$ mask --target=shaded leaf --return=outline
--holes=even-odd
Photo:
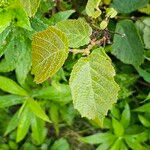
[[[76,19],[72,20],[71,19],[69,20],[62,21],[58,23],[57,22],[57,27],[63,31],[67,35],[69,42],[69,47],[76,48],[77,48],[84,45],[88,44],[90,41],[90,35],[92,34],[92,30],[90,26],[82,19],[74,20]]]
[[[130,116],[131,116],[130,112],[130,108],[128,104],[126,103],[125,107],[122,113],[121,120],[121,124],[125,127],[123,128],[127,128],[129,126],[130,122]]]
[[[13,116],[9,122],[9,123],[7,127],[4,135],[6,136],[8,134],[14,130],[18,125],[19,118],[18,117],[18,110]]]
[[[136,69],[141,77],[143,77],[143,78],[146,82],[150,83],[150,72],[147,71],[139,67],[136,67]]]
[[[129,13],[143,7],[144,6],[150,1],[148,0],[141,0],[143,1],[139,0],[113,0],[113,5],[112,5],[115,9],[121,13]]]
[[[78,110],[82,116],[82,117],[86,117],[93,120],[98,118],[102,121],[107,113],[107,112],[117,100],[118,90],[119,92],[119,86],[114,82],[115,71],[108,56],[106,54],[102,54],[101,51],[103,49],[96,49],[90,56],[86,58],[81,58],[75,65],[71,74],[70,80],[70,84],[72,95],[73,100],[74,108]]]
[[[69,50],[68,49],[68,43],[67,38],[63,32],[54,27],[49,27],[48,29],[38,33],[34,34],[32,44],[32,72],[35,76],[34,82],[40,83],[53,76],[62,66],[68,55]]]
[[[112,53],[113,54],[119,59],[123,62],[127,64],[131,64],[135,66],[139,66],[143,61],[143,55],[144,49],[142,43],[142,42],[136,29],[133,22],[129,20],[125,20],[118,22],[116,29],[116,32],[123,34],[125,34],[125,36],[123,37],[121,36],[116,34],[114,37],[114,41]]]

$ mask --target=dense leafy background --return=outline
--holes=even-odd
[[[72,150],[126,150],[130,149],[137,150],[150,150],[150,44],[150,0],[63,0],[0,0],[0,150]]]

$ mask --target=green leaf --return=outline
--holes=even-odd
[[[66,139],[62,138],[60,138],[60,139],[55,141],[55,142],[50,149],[53,150],[62,150],[63,147],[63,150],[71,150],[69,145]]]
[[[148,72],[145,70],[139,67],[136,67],[136,69],[141,77],[143,77],[143,78],[146,82],[150,83],[150,72]]]
[[[9,10],[0,10],[0,22],[1,20],[0,27],[0,34],[10,25],[11,21],[12,14],[11,13]]]
[[[105,132],[107,133],[96,133],[96,134],[85,137],[80,137],[78,140],[85,143],[94,144],[100,144],[105,143],[105,142],[114,140],[116,138],[113,134],[109,133]]]
[[[20,1],[24,8],[29,17],[33,17],[37,11],[38,8],[40,3],[40,0],[20,0]]]
[[[70,87],[68,85],[64,84],[59,84],[56,86],[52,86],[46,87],[36,90],[33,91],[32,96],[36,98],[43,99],[49,99],[53,101],[58,102],[60,104],[64,104],[68,103],[72,100],[71,96]]]
[[[5,58],[0,62],[0,72],[7,72],[11,71],[15,69],[18,62],[20,62],[20,60],[23,56],[24,58],[24,54],[26,51],[26,43],[24,37],[20,34],[23,34],[17,30],[14,30],[14,31],[11,38],[10,37],[10,41],[6,47],[4,53]]]
[[[18,126],[17,130],[17,134],[16,141],[19,142],[25,137],[28,132],[30,125],[31,117],[31,113],[28,107],[25,107],[22,113],[21,112],[21,116],[19,118]]]
[[[131,64],[135,66],[139,66],[143,61],[143,55],[144,49],[142,43],[142,42],[136,29],[133,22],[129,20],[121,20],[117,25],[115,33],[116,32],[126,36],[123,37],[120,35],[115,34],[117,35],[114,36],[114,41],[112,54],[113,54],[119,59],[123,62],[127,64]]]
[[[115,9],[121,13],[129,13],[143,7],[144,6],[150,1],[148,0],[141,0],[143,1],[139,0],[113,0],[113,4],[112,5]]]
[[[29,31],[32,30],[29,19],[26,13],[19,2],[17,5],[17,2],[13,4],[10,8],[10,10],[12,14],[12,18],[11,18],[14,22],[15,26],[16,26],[29,30]]]
[[[116,138],[115,135],[111,140],[111,138],[108,140],[107,140],[103,143],[99,145],[96,149],[97,150],[109,150],[112,144],[115,142]]]
[[[7,127],[4,135],[6,136],[8,134],[14,130],[18,125],[19,118],[18,117],[18,110],[13,116],[9,122],[9,123]]]
[[[18,62],[16,66],[16,71],[15,69],[16,73],[16,76],[19,83],[23,86],[25,84],[25,80],[27,76],[28,72],[29,73],[31,66],[31,53],[29,48],[26,48],[26,50],[24,54],[23,56],[22,54],[22,56]]]
[[[137,141],[136,140],[136,139],[131,136],[127,136],[129,137],[125,138],[125,140],[127,144],[131,149],[136,150],[149,150],[146,148],[141,144]]]
[[[31,133],[32,138],[36,144],[37,145],[39,145],[43,143],[46,137],[47,131],[47,129],[45,127],[45,122],[42,120],[38,118],[34,115],[33,116],[31,122],[32,135]]]
[[[66,11],[62,11],[57,13],[53,15],[52,16],[48,21],[49,26],[50,25],[54,25],[59,22],[62,21],[63,21],[69,18],[75,11],[76,10],[68,10]]]
[[[88,0],[86,7],[86,12],[88,15],[89,16],[93,18],[96,18],[100,16],[101,14],[101,9],[100,11],[99,7],[101,0]]]
[[[68,49],[68,43],[66,35],[55,27],[49,27],[48,29],[38,33],[34,34],[32,44],[32,72],[35,76],[34,82],[35,81],[36,83],[40,83],[51,77],[61,68],[65,61],[68,55],[69,50]]]
[[[51,122],[48,117],[40,106],[37,101],[36,101],[31,98],[29,99],[28,99],[27,103],[32,112],[38,117],[45,121],[50,122]]]
[[[150,106],[150,103],[147,103],[143,105],[133,110],[133,111],[140,112],[150,112],[150,108],[149,110]]]
[[[25,97],[14,95],[3,95],[5,96],[0,96],[0,108],[2,108],[9,107],[14,105],[21,104],[24,102],[25,98]]]
[[[72,20],[71,19],[69,20],[62,21],[58,23],[57,22],[57,27],[63,31],[67,35],[69,42],[69,47],[76,48],[81,47],[79,46],[83,46],[89,43],[90,41],[90,35],[92,34],[92,30],[90,26],[82,19],[74,20],[76,19]]]
[[[72,95],[74,106],[74,108],[78,110],[82,116],[82,117],[86,117],[93,120],[98,118],[102,121],[107,113],[108,111],[117,100],[118,90],[119,92],[119,87],[114,80],[115,72],[115,71],[108,56],[104,53],[103,55],[101,51],[104,49],[97,49],[93,51],[93,52],[89,57],[85,58],[81,58],[75,65],[71,74],[70,80],[70,84]]]
[[[150,49],[150,27],[148,26],[146,26],[143,31],[143,37],[145,45],[145,48]],[[150,20],[150,18],[148,19]],[[150,21],[148,22],[150,23]]]
[[[123,128],[127,128],[129,126],[130,122],[130,118],[131,116],[130,112],[130,108],[128,104],[126,103],[125,107],[122,113],[121,120],[121,124],[125,127]]]
[[[6,77],[2,76],[0,76],[0,89],[1,89],[6,92],[13,94],[24,96],[27,96],[28,95],[26,91],[15,82],[12,80]]]
[[[120,122],[114,118],[112,118],[112,124],[114,131],[115,135],[118,137],[120,137],[124,135],[124,128]]]
[[[58,109],[59,111],[59,106],[53,103],[51,103],[50,106],[49,114],[52,121],[54,125],[55,131],[56,129],[56,133],[58,136],[59,132],[59,113]]]
[[[122,141],[122,138],[118,138],[111,147],[110,150],[120,150],[120,146]]]
[[[107,8],[106,11],[106,17],[113,18],[117,15],[117,11],[113,8]]]
[[[150,127],[150,121],[145,117],[141,115],[138,115],[140,122],[146,127]]]

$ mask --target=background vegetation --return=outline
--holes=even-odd
[[[137,150],[150,150],[150,144],[150,66],[150,0],[63,0],[0,0],[0,150],[68,150],[72,149],[77,150],[126,150],[130,149]],[[93,69],[94,67],[98,75],[91,75],[98,84],[102,82],[101,86],[96,86],[85,89],[90,83],[91,79],[88,75],[88,69]],[[39,61],[44,61],[48,54],[47,51],[54,53],[57,49],[62,51],[57,55],[55,55],[49,59],[49,67],[43,65],[39,67]],[[98,96],[102,97],[102,102],[88,96],[92,89]],[[87,62],[93,67],[84,69],[83,67]],[[97,103],[98,108],[94,111],[95,106],[92,101]],[[43,41],[48,39],[50,43]],[[61,40],[62,43],[57,42]]]

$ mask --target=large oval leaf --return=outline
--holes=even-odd
[[[116,33],[119,32],[117,33],[125,34],[125,36],[123,37],[117,34],[114,37],[113,51],[112,52],[115,56],[123,62],[127,64],[131,64],[135,66],[139,66],[143,61],[143,54],[144,50],[142,42],[138,33],[133,22],[130,20],[121,20],[117,25],[116,29]]]
[[[115,71],[108,56],[104,53],[100,53],[102,52],[100,51],[104,49],[96,49],[90,56],[86,58],[81,58],[74,67],[70,78],[70,85],[73,99],[74,107],[81,113],[82,117],[87,117],[88,119],[92,119],[94,120],[98,118],[102,121],[105,115],[106,115],[108,110],[112,107],[112,104],[116,102],[118,93],[119,87],[115,82],[114,79]]]
[[[54,27],[49,27],[49,28],[41,32],[36,33],[33,37],[32,48],[32,72],[35,76],[35,82],[40,83],[53,76],[62,66],[68,55],[69,50],[68,49],[68,43],[67,38],[63,32]]]
[[[71,19],[69,20],[62,21],[57,24],[57,27],[63,31],[67,35],[69,42],[69,46],[72,48],[77,48],[81,46],[83,46],[89,43],[90,41],[90,35],[92,34],[92,30],[90,26],[82,19],[74,20],[76,19],[72,20]]]

